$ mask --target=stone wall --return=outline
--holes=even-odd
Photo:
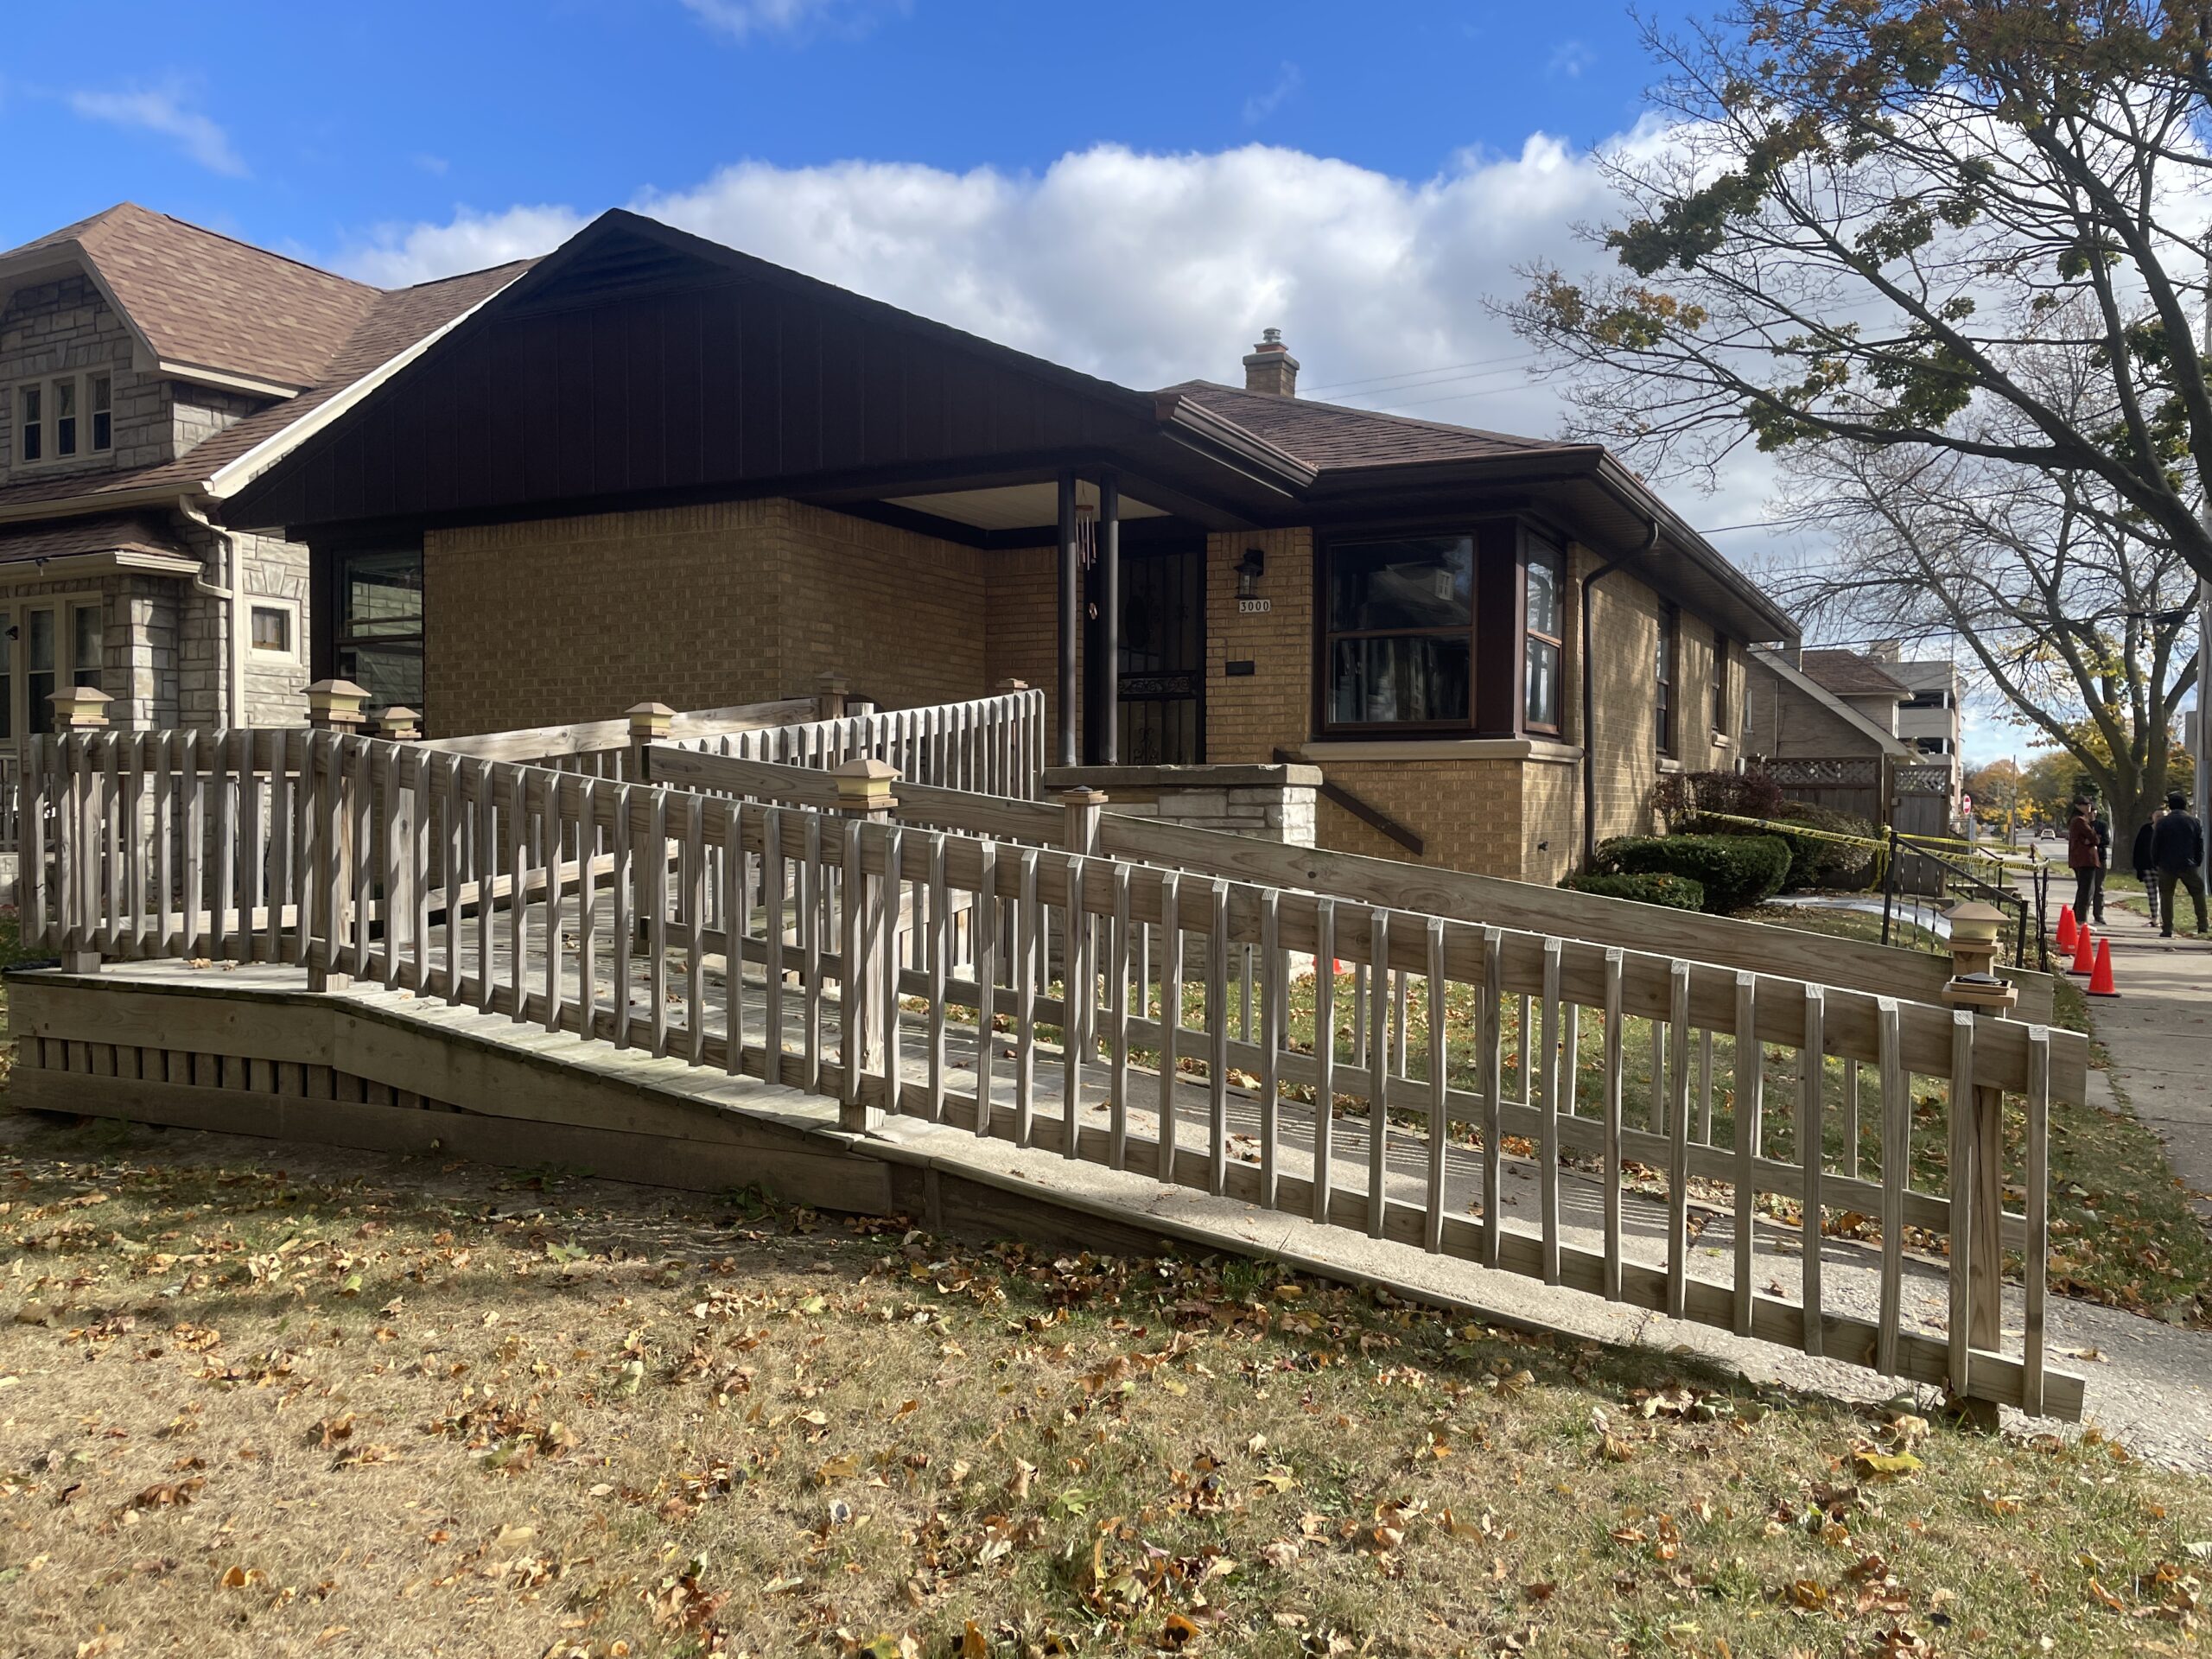
[[[136,338],[91,282],[80,275],[17,290],[0,316],[0,474],[12,480],[140,467],[173,459],[172,384],[130,370]],[[91,454],[89,410],[79,406],[79,454],[75,459],[24,466],[20,461],[16,429],[18,384],[65,371],[105,370],[111,377],[111,451]],[[50,424],[47,453],[52,453]]]
[[[1317,793],[1322,773],[1312,766],[1276,765],[1048,767],[1044,780],[1047,791],[1088,787],[1103,791],[1108,797],[1106,811],[1304,847],[1317,845]]]

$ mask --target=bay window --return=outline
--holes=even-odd
[[[1471,535],[1445,535],[1334,543],[1329,549],[1325,588],[1323,716],[1326,729],[1465,730],[1472,721],[1475,542]]]
[[[1523,683],[1523,723],[1526,728],[1555,734],[1559,731],[1564,623],[1564,562],[1557,549],[1530,536],[1524,559]]]

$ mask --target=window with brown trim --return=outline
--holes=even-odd
[[[1727,639],[1715,631],[1713,664],[1713,731],[1726,736],[1731,733],[1728,685],[1730,650]]]
[[[1427,729],[1465,730],[1472,721],[1475,542],[1471,535],[1446,535],[1330,543],[1324,580],[1323,726],[1327,730]]]
[[[1675,649],[1680,621],[1675,606],[1663,602],[1659,613],[1655,664],[1655,702],[1656,749],[1663,756],[1675,753],[1674,690]]]
[[[1564,563],[1558,549],[1530,537],[1524,561],[1523,724],[1529,728],[1555,734],[1559,731],[1564,628]]]

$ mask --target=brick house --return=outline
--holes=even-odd
[[[1899,709],[1912,694],[1882,663],[1850,649],[1827,648],[1797,651],[1755,650],[1749,659],[1744,744],[1747,756],[1765,760],[1911,759],[1918,751],[1899,734]]]
[[[1482,431],[1299,399],[1296,361],[1273,332],[1243,357],[1244,383],[1131,391],[932,322],[624,212],[604,215],[230,496],[224,522],[311,549],[311,673],[343,673],[423,710],[434,734],[606,717],[645,698],[696,708],[803,693],[829,670],[884,707],[980,695],[1012,678],[1045,688],[1063,775],[1127,779],[1129,766],[1318,766],[1320,844],[1523,879],[1554,880],[1598,837],[1647,825],[1650,786],[1664,769],[1732,766],[1740,747],[1747,647],[1796,639],[1789,618],[1603,448]]]
[[[382,291],[126,203],[0,255],[0,764],[10,763],[22,734],[47,725],[50,695],[74,684],[105,691],[111,722],[124,728],[296,723],[303,717],[308,560],[305,545],[225,526],[221,507],[236,484],[340,412],[430,337],[519,273],[519,266],[398,291]]]

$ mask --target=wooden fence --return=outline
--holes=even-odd
[[[849,1128],[902,1112],[1446,1254],[2034,1412],[2079,1414],[2081,1382],[2045,1364],[2049,1103],[2082,1099],[2087,1048],[2078,1035],[1762,970],[1669,956],[1656,912],[1631,917],[1650,949],[1596,942],[1327,891],[1139,861],[1128,820],[1003,800],[1004,826],[970,835],[900,822],[867,767],[804,783],[823,795],[808,805],[596,777],[330,732],[234,732],[207,741],[105,734],[35,740],[28,753],[23,929],[75,967],[149,956],[296,963],[326,987],[347,976],[836,1097]],[[1849,1211],[1878,1233],[1878,1303],[1870,1312],[1823,1301],[1821,1249],[1802,1249],[1795,1296],[1763,1283],[1753,1217],[1800,1218],[1807,1242]],[[1691,1272],[1693,1187],[1700,1206],[1725,1189],[1736,1215],[1726,1283]],[[1947,1251],[1948,1332],[1922,1329],[1905,1300],[1907,1252]],[[1663,1261],[1624,1249],[1630,1178],[1659,1184]],[[2009,1247],[2024,1262],[2023,1342],[2003,1343],[1999,1265]],[[1509,1165],[1534,1181],[1535,1227],[1508,1225],[1501,1193]],[[1337,963],[1363,969],[1374,989],[1347,1035]],[[1594,1185],[1600,1202],[1578,1229],[1562,1197]],[[652,750],[651,766],[687,765],[682,749]]]

